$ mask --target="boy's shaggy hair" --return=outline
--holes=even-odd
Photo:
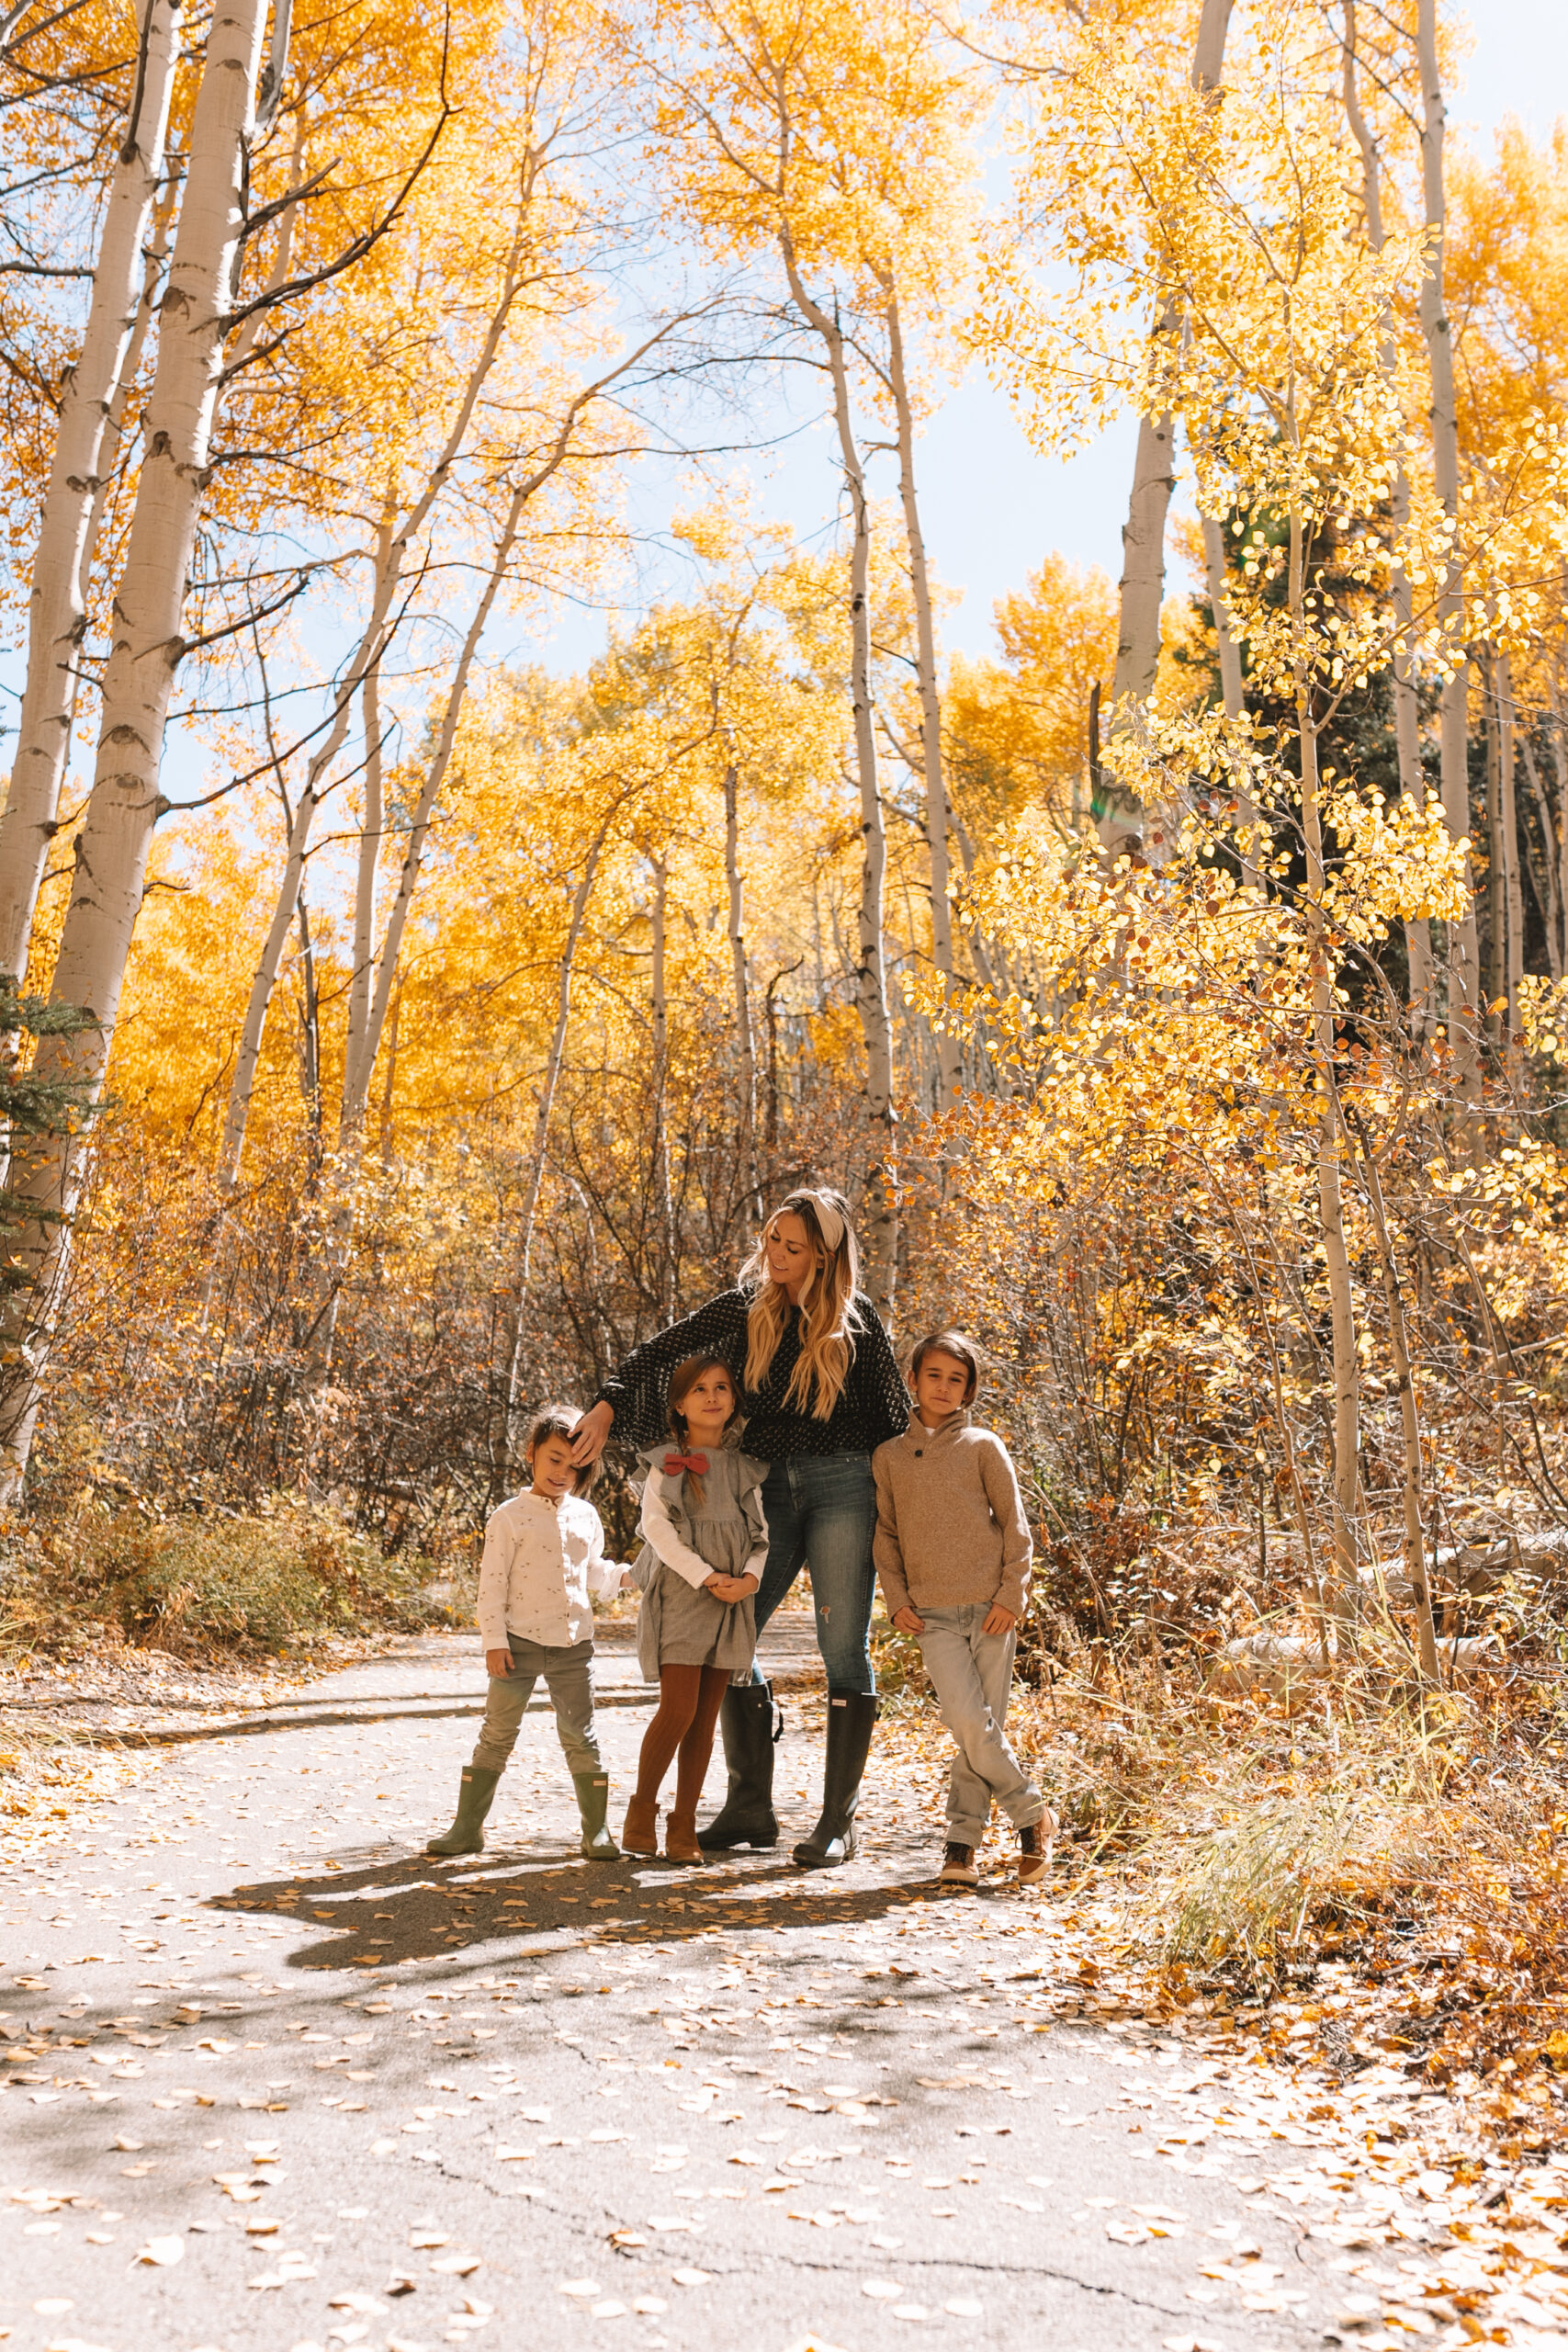
[[[524,1446],[524,1457],[531,1471],[536,1445],[558,1437],[570,1444],[582,1418],[579,1408],[558,1400],[543,1406],[535,1416],[528,1429]],[[593,1463],[580,1466],[574,1476],[571,1491],[578,1495],[585,1495],[593,1484],[599,1465]]]

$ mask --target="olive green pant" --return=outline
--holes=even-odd
[[[509,1635],[512,1669],[509,1674],[490,1676],[485,1717],[471,1759],[473,1768],[503,1772],[516,1741],[529,1698],[541,1677],[545,1680],[555,1712],[558,1733],[571,1775],[600,1774],[604,1770],[595,1725],[592,1667],[593,1645],[591,1638],[570,1646],[551,1646]]]

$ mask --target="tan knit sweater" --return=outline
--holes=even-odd
[[[994,1433],[975,1427],[966,1409],[932,1432],[916,1417],[903,1434],[878,1446],[872,1458],[879,1507],[874,1551],[889,1617],[910,1603],[918,1610],[998,1603],[1021,1617],[1032,1548],[1014,1469],[1005,1446]]]

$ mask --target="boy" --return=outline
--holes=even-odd
[[[891,1622],[918,1638],[942,1718],[958,1745],[950,1780],[946,1847],[939,1882],[967,1886],[977,1883],[976,1849],[984,1838],[993,1798],[1019,1830],[1018,1883],[1034,1885],[1047,1878],[1055,1822],[1005,1736],[1017,1625],[1023,1608],[1032,1548],[1013,1465],[999,1438],[973,1425],[970,1409],[978,1386],[978,1362],[972,1343],[953,1329],[928,1335],[914,1351],[908,1374],[917,1410],[904,1434],[879,1446],[872,1457],[879,1508],[874,1554]]]
[[[620,1853],[606,1827],[608,1788],[594,1723],[592,1598],[631,1587],[630,1574],[604,1557],[604,1531],[598,1513],[578,1490],[592,1475],[575,1466],[571,1450],[580,1415],[570,1406],[553,1404],[536,1415],[524,1447],[531,1485],[498,1506],[487,1523],[478,1589],[477,1615],[490,1679],[485,1716],[470,1765],[462,1771],[457,1814],[450,1830],[426,1844],[430,1853],[451,1857],[483,1850],[485,1820],[518,1735],[529,1696],[542,1675],[549,1690],[581,1818],[581,1852],[591,1860],[617,1860]]]

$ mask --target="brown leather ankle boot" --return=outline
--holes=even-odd
[[[668,1861],[687,1864],[701,1863],[706,1859],[696,1837],[695,1805],[686,1810],[672,1809],[666,1817],[664,1856]]]
[[[655,1857],[658,1852],[657,1817],[658,1810],[656,1802],[635,1795],[629,1801],[620,1843],[624,1853]]]

